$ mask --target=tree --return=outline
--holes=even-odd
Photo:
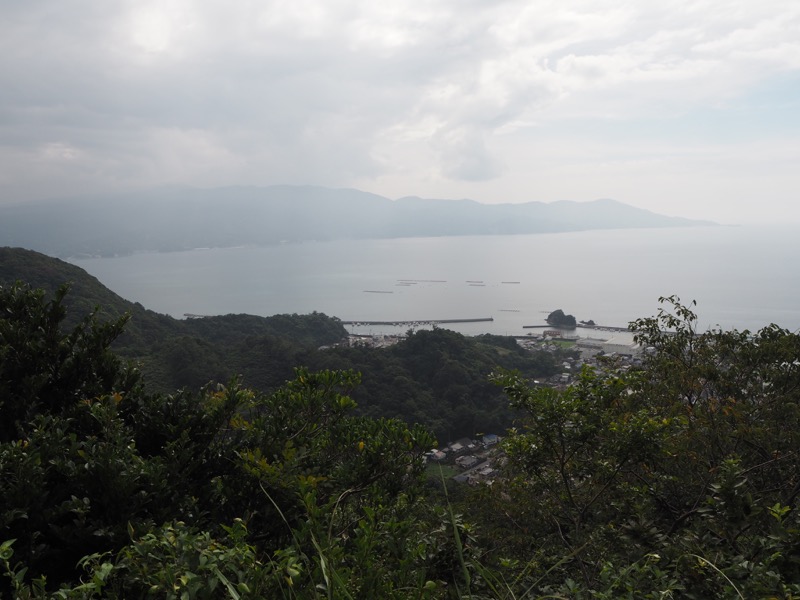
[[[533,553],[545,568],[552,568],[555,578],[564,578],[566,572],[558,567],[568,556],[572,569],[566,570],[569,575],[580,577],[588,588],[593,586],[604,556],[608,556],[608,526],[622,515],[634,515],[638,509],[645,493],[633,484],[661,451],[663,440],[670,428],[670,422],[661,420],[653,410],[627,395],[631,379],[605,375],[586,367],[576,383],[565,390],[533,387],[512,372],[495,376],[495,381],[503,386],[512,406],[526,413],[518,428],[509,431],[504,447],[509,460],[503,485],[506,498],[512,498],[511,505],[500,510],[513,512],[512,522],[524,522],[526,544],[537,544],[515,549],[516,553]]]
[[[103,549],[119,549],[127,539],[126,522],[137,523],[153,519],[172,496],[164,491],[165,472],[163,463],[142,460],[132,442],[131,430],[119,416],[120,403],[143,393],[137,372],[111,354],[108,347],[125,325],[125,318],[101,324],[90,314],[68,333],[60,330],[65,316],[63,301],[69,287],[63,286],[48,300],[43,292],[20,284],[0,288],[0,445],[0,506],[0,539],[15,538],[15,553],[29,566],[32,576],[48,573],[55,582],[73,574],[75,558]]]
[[[663,598],[797,597],[800,593],[800,460],[800,336],[773,325],[758,332],[698,331],[693,309],[667,297],[657,316],[632,323],[638,341],[651,349],[640,367],[622,371],[611,364],[582,371],[575,384],[563,390],[534,387],[519,373],[501,371],[493,377],[521,417],[506,437],[504,474],[488,489],[458,492],[443,500],[424,486],[422,454],[435,440],[421,427],[355,415],[351,393],[361,381],[357,372],[297,368],[291,381],[269,395],[244,388],[236,380],[166,395],[148,393],[133,368],[116,359],[108,347],[123,322],[100,323],[92,314],[72,329],[62,330],[64,288],[48,301],[42,293],[20,285],[0,289],[0,400],[3,413],[0,472],[0,598],[118,598],[153,595],[170,598],[275,597],[450,598],[484,594],[494,597]],[[474,360],[474,349],[450,334],[415,335],[409,350],[428,351],[427,377],[466,380],[461,360]],[[403,394],[411,384],[396,363],[390,375]],[[481,385],[472,377],[463,390]],[[513,346],[491,346],[513,354]]]
[[[62,331],[64,287],[49,301],[41,292],[17,285],[0,289],[0,402],[4,417],[0,451],[0,561],[8,575],[0,585],[0,597],[43,597],[60,586],[60,598],[125,597],[159,592],[167,597],[221,597],[231,592],[242,597],[272,597],[287,592],[286,585],[314,591],[329,585],[368,597],[406,597],[397,588],[424,585],[429,567],[428,548],[441,544],[417,515],[435,516],[413,502],[423,488],[422,454],[436,443],[424,429],[393,420],[351,416],[354,404],[348,393],[361,379],[353,372],[295,370],[295,379],[271,395],[240,388],[237,382],[167,395],[148,395],[134,370],[114,357],[108,348],[125,321],[102,324],[91,315],[71,331]]]
[[[0,421],[0,443],[20,439],[27,421],[37,414],[68,417],[75,410],[75,401],[101,395],[110,391],[125,394],[135,389],[139,382],[137,371],[126,366],[107,349],[112,341],[122,333],[128,317],[99,323],[92,312],[68,333],[60,331],[66,314],[64,299],[69,289],[68,285],[61,286],[48,301],[44,292],[19,283],[8,287],[0,287],[0,379],[0,409],[4,418]]]
[[[636,597],[662,597],[679,593],[686,598],[791,597],[800,591],[800,561],[795,560],[800,546],[800,461],[796,460],[800,437],[800,336],[772,325],[756,333],[718,330],[698,332],[695,312],[676,297],[668,297],[658,315],[631,323],[638,342],[651,349],[639,370],[584,371],[576,384],[564,391],[530,388],[524,380],[510,373],[497,377],[513,404],[527,412],[504,446],[508,455],[508,476],[483,497],[481,519],[495,527],[493,538],[505,542],[499,553],[528,557],[520,574],[537,593],[609,598],[636,593]]]

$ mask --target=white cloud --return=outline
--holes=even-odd
[[[286,182],[360,186],[392,196],[430,193],[497,199],[523,199],[514,189],[542,175],[540,165],[547,164],[546,200],[576,195],[625,197],[649,175],[675,191],[679,172],[705,190],[696,202],[707,202],[720,178],[718,166],[737,169],[738,189],[750,189],[744,180],[794,182],[780,150],[773,164],[714,156],[698,159],[696,142],[669,132],[663,142],[631,136],[620,158],[614,135],[644,125],[656,132],[702,110],[723,111],[776,77],[799,76],[800,62],[800,6],[793,0],[678,0],[667,5],[591,0],[410,0],[402,5],[353,0],[241,0],[233,5],[220,1],[144,0],[110,3],[94,0],[62,0],[58,2],[3,3],[0,12],[0,154],[11,160],[0,164],[0,191],[20,198],[64,189],[150,183],[263,184]],[[790,131],[777,140],[772,130],[760,134],[751,122],[748,136],[764,149],[798,143]],[[602,163],[586,163],[587,151],[611,156]],[[42,152],[69,165],[56,168],[42,158]],[[659,177],[657,166],[669,165],[674,177]],[[709,141],[714,148],[728,148],[722,139]],[[775,189],[775,196],[788,197],[788,191]]]

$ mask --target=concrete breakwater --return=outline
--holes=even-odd
[[[409,320],[387,321],[364,321],[360,320],[346,321],[342,321],[342,325],[350,325],[354,326],[363,325],[367,326],[372,325],[387,325],[406,326],[421,325],[444,324],[464,323],[485,322],[495,321],[492,316],[487,318],[452,319],[424,320]]]
[[[601,331],[620,332],[628,332],[631,330],[626,327],[609,326],[599,325],[592,325],[580,324],[573,328],[569,328],[569,330],[584,329],[588,329]],[[561,328],[556,325],[543,324],[541,325],[522,325],[523,329],[543,329],[547,328],[554,329],[564,329],[566,328]]]
[[[586,329],[590,329],[603,331],[620,332],[628,332],[631,330],[627,327],[612,326],[600,325],[595,325],[579,324],[576,328]]]

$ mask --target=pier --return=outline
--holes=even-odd
[[[362,320],[344,321],[340,322],[344,325],[359,326],[383,325],[384,326],[407,326],[424,325],[447,324],[463,323],[486,322],[491,322],[494,320],[492,316],[487,318],[448,319],[428,320],[409,320],[387,321],[366,321]]]
[[[576,328],[586,329],[590,329],[603,331],[620,332],[630,332],[631,330],[627,327],[610,326],[602,325],[588,325],[579,323]]]
[[[618,332],[630,332],[629,327],[623,327],[599,325],[591,325],[579,324],[574,328],[565,328],[547,324],[543,324],[541,325],[522,325],[523,329],[542,329],[546,328],[563,329],[567,329],[571,330],[576,329],[588,329],[601,331]]]

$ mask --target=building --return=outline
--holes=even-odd
[[[479,463],[479,459],[474,456],[470,455],[465,455],[467,456],[462,456],[456,459],[455,463],[462,468],[468,469],[474,466]]]
[[[501,440],[498,436],[494,434],[487,434],[483,436],[482,441],[485,447],[490,447],[495,445]]]

